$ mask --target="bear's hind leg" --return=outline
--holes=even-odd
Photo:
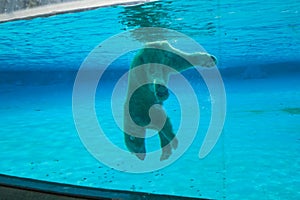
[[[161,161],[164,160],[168,159],[169,157],[172,153],[172,149],[171,144],[170,146],[168,139],[163,135],[165,134],[159,133],[160,140],[162,152],[162,154],[160,158]]]
[[[167,118],[167,119],[162,130],[160,131],[159,132],[160,141],[162,150],[162,154],[160,160],[165,160],[169,158],[169,157],[172,153],[172,148],[175,149],[176,149],[178,145],[178,141],[174,133],[173,132],[172,125],[169,118]]]
[[[172,125],[170,120],[167,116],[161,105],[155,104],[157,105],[152,106],[150,112],[149,110],[150,119],[151,117],[151,122],[146,128],[157,130],[160,138],[160,140],[162,152],[161,160],[166,160],[172,153],[172,148],[176,149],[178,145],[178,141],[173,131]]]

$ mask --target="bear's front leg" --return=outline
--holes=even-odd
[[[132,119],[131,117],[128,110],[128,104],[125,104],[124,109],[124,137],[125,142],[126,146],[130,152],[136,155],[140,160],[144,160],[146,155],[145,139],[145,135],[146,129],[140,124],[146,124],[148,119],[146,119],[146,123],[144,118],[134,115],[134,112],[131,112],[133,116],[132,115]]]
[[[124,137],[126,146],[129,150],[129,151],[137,156],[140,160],[144,160],[146,156],[145,139],[145,138],[136,137],[126,133],[124,133]]]

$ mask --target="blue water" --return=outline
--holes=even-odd
[[[141,191],[163,194],[221,199],[300,199],[300,193],[300,111],[300,4],[297,0],[281,1],[186,1],[159,1],[131,7],[112,7],[76,13],[65,14],[44,18],[4,23],[0,25],[0,173],[24,177],[95,187]],[[138,174],[130,174],[117,171],[106,166],[91,156],[80,141],[74,124],[72,112],[72,89],[76,74],[83,61],[93,49],[106,39],[126,30],[150,26],[168,28],[184,33],[198,42],[210,53],[218,58],[218,66],[225,84],[227,100],[227,112],[225,125],[220,139],[211,153],[203,160],[198,159],[198,152],[209,124],[211,100],[207,89],[194,69],[184,73],[197,93],[199,101],[201,116],[198,133],[192,145],[182,157],[170,166],[153,172]],[[111,118],[110,101],[111,90],[116,81],[128,68],[134,53],[130,53],[114,62],[96,96],[96,106],[97,114],[110,138],[115,144],[125,149],[121,132],[116,134],[117,129]],[[172,94],[165,106],[176,130],[180,121],[179,106]],[[153,139],[147,145],[151,148],[157,148],[157,140]],[[109,156],[117,156],[104,152]]]

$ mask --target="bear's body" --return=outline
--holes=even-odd
[[[125,143],[127,147],[131,152],[136,154],[139,159],[143,160],[146,156],[145,139],[145,133],[147,128],[158,130],[162,151],[161,161],[162,160],[168,159],[172,152],[172,148],[176,150],[178,143],[170,121],[162,107],[164,101],[168,99],[169,93],[167,87],[168,80],[171,73],[179,73],[194,66],[187,60],[200,66],[209,67],[215,66],[216,62],[216,58],[206,53],[202,53],[198,52],[194,53],[186,53],[174,48],[166,41],[158,41],[160,42],[147,43],[144,49],[141,49],[134,58],[130,68],[128,83],[127,98],[124,105],[124,127]]]

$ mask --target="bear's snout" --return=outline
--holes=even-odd
[[[217,64],[217,60],[215,56],[211,55],[210,56],[211,58],[215,64]]]

